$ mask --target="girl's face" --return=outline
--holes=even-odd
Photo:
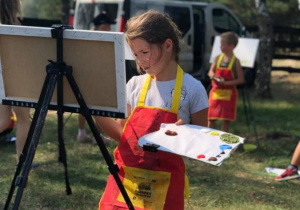
[[[136,58],[137,65],[141,67],[145,72],[151,75],[156,76],[166,69],[166,65],[168,64],[169,52],[168,54],[169,50],[165,47],[166,43],[165,43],[160,47],[159,45],[153,44],[152,45],[143,39],[139,38],[136,39],[132,40],[131,41],[130,39],[128,43],[131,48],[132,51]]]

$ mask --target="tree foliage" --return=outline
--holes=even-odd
[[[276,26],[289,26],[300,27],[300,11],[298,8],[298,0],[267,0],[268,9],[271,17]],[[24,17],[29,17],[43,19],[61,19],[62,15],[62,4],[63,0],[21,0],[22,4],[23,12]],[[234,12],[241,20],[246,26],[252,26],[257,25],[257,10],[255,6],[255,0],[194,0],[192,1],[222,3],[231,8]],[[70,4],[72,4],[74,0],[70,0]]]
[[[23,16],[25,17],[42,19],[46,19],[57,20],[61,19],[62,13],[62,5],[61,0],[21,0],[22,6]]]
[[[272,19],[275,24],[278,25],[285,26],[283,25],[290,26],[299,27],[300,25],[300,11],[298,8],[298,0],[267,0],[268,8]]]
[[[266,0],[271,18],[276,26],[289,26],[300,27],[300,11],[298,8],[298,0]],[[224,4],[233,10],[234,12],[241,20],[246,26],[252,26],[257,25],[257,10],[255,6],[255,0],[197,0],[200,2],[211,2],[220,3]]]

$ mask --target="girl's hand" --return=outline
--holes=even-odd
[[[183,125],[184,123],[185,122],[181,119],[179,119],[176,123],[175,121],[175,125]]]

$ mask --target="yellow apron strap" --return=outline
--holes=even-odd
[[[217,68],[220,68],[220,65],[222,60],[224,56],[223,52],[219,57],[217,64]]]
[[[149,85],[150,85],[151,79],[152,79],[150,75],[146,78],[146,80],[141,91],[140,96],[138,102],[138,106],[144,106],[144,104],[145,100]]]
[[[228,66],[228,69],[232,69],[232,67],[236,57],[235,56],[234,54],[231,58],[230,62]],[[217,68],[220,68],[220,65],[222,60],[224,56],[223,52],[219,57],[217,64]]]
[[[235,56],[234,54],[231,58],[228,68],[231,69],[232,69],[233,64],[235,60]]]
[[[178,64],[177,67],[177,72],[175,86],[173,97],[172,105],[171,110],[172,112],[177,113],[179,108],[180,101],[181,95],[181,90],[183,78],[183,75],[184,73],[182,69]]]
[[[172,105],[171,110],[172,112],[177,113],[179,108],[181,93],[181,88],[183,79],[183,75],[184,73],[180,66],[178,64],[177,67],[177,73],[176,77],[175,86],[173,97]],[[150,75],[149,75],[146,80],[141,91],[138,102],[138,106],[144,106],[146,96],[151,80],[152,79]]]
[[[184,193],[186,198],[189,204],[190,200],[189,185],[189,180],[187,175],[185,175],[185,186]]]

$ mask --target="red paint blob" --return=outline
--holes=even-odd
[[[197,156],[197,159],[205,158],[205,155],[201,154]]]

